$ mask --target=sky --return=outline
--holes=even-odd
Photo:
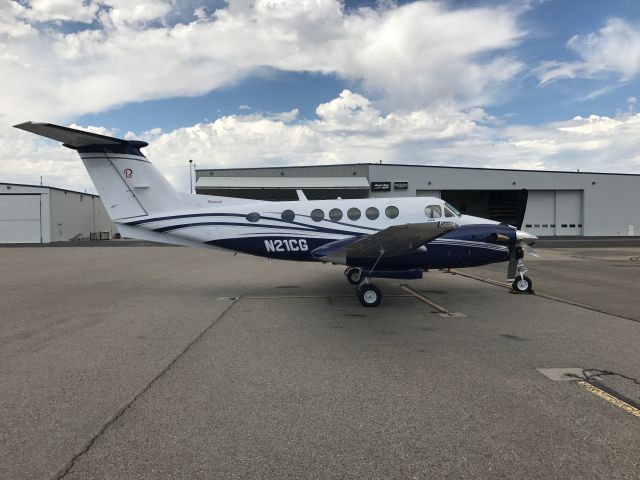
[[[42,121],[150,142],[144,153],[180,191],[189,190],[189,158],[200,168],[223,168],[372,162],[549,170],[640,173],[640,3],[636,0],[455,0],[423,1],[364,0],[0,0],[0,182],[39,184],[96,192],[75,152],[10,126],[26,121]]]

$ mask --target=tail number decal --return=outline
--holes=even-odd
[[[273,240],[264,240],[265,247],[267,252],[289,252],[308,251],[308,247],[306,239],[285,239],[283,240],[277,239]]]

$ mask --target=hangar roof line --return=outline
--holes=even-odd
[[[279,177],[269,178],[269,183],[268,188],[283,188],[310,189],[317,188],[326,189],[329,184],[332,188],[351,189],[364,189],[369,190],[370,186],[367,177],[357,176],[355,177]],[[265,181],[263,177],[213,177],[203,176],[197,179],[197,186],[200,188],[230,188],[243,189],[265,188]]]
[[[4,185],[20,187],[43,188],[66,192],[73,193],[95,197],[99,197],[99,195],[75,190],[56,187],[46,185],[34,184],[27,184],[13,183],[0,181],[0,185]]]
[[[364,162],[362,163],[346,163],[319,165],[293,165],[279,166],[245,167],[219,168],[212,167],[206,168],[196,168],[197,172],[209,171],[213,170],[218,171],[243,171],[260,170],[264,169],[269,170],[285,170],[293,168],[342,167],[372,166],[399,167],[412,167],[439,168],[470,170],[495,171],[524,172],[543,173],[580,174],[615,175],[628,176],[640,176],[640,173],[601,172],[593,171],[554,170],[505,168],[479,167],[437,165],[386,163]]]

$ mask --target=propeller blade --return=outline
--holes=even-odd
[[[522,245],[523,250],[528,254],[539,258],[540,256],[538,252],[538,251],[528,244],[524,243]]]
[[[521,230],[525,216],[528,199],[528,190],[523,189],[519,191],[518,200],[518,213],[516,219],[516,223],[513,225],[519,230]]]

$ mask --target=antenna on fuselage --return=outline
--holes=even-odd
[[[298,189],[296,191],[298,198],[299,201],[306,201],[308,200],[303,191],[304,190]]]

